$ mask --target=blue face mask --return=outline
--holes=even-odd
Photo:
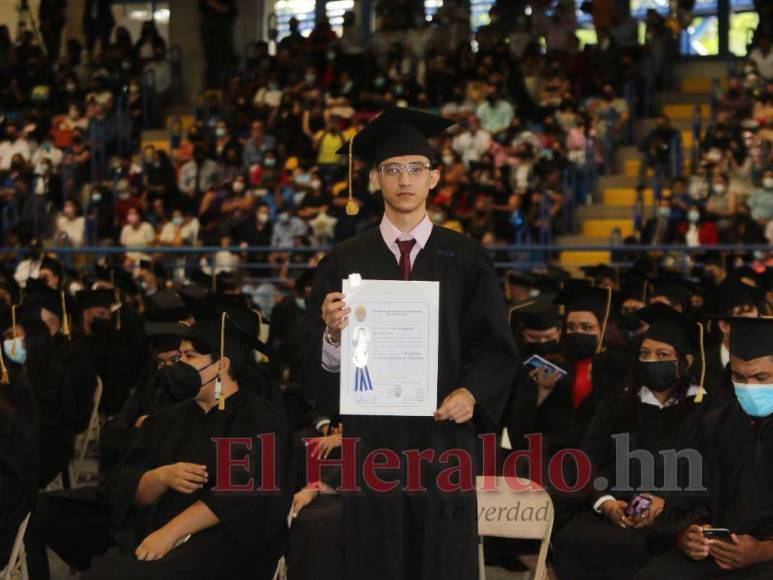
[[[737,399],[744,412],[751,417],[764,417],[773,414],[773,384],[758,384],[750,385],[738,383],[733,383]]]
[[[3,346],[5,356],[17,364],[22,365],[27,361],[27,352],[23,340],[19,337],[12,339],[4,339]]]

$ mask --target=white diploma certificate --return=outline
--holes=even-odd
[[[343,280],[342,290],[347,307],[352,309],[347,327],[343,330],[341,339],[340,414],[345,415],[431,416],[437,407],[439,308],[439,282],[410,281],[354,280]]]

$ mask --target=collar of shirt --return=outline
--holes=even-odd
[[[396,255],[398,262],[400,258],[400,251],[398,246],[396,240],[404,241],[414,239],[416,240],[416,245],[413,250],[412,254],[425,247],[432,232],[433,225],[426,214],[423,219],[414,229],[409,232],[403,232],[392,223],[385,213],[379,227],[383,239],[388,248]]]
[[[662,404],[648,387],[642,386],[639,392],[640,401],[645,404],[653,405],[661,409],[663,408],[672,406],[678,404],[678,400],[674,398],[669,399],[665,404]],[[696,396],[699,388],[695,385],[691,385],[687,391],[686,397]]]

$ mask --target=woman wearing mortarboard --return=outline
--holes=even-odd
[[[695,441],[696,419],[704,396],[702,382],[705,372],[702,353],[703,329],[663,303],[656,303],[638,311],[637,316],[650,325],[643,336],[638,356],[636,381],[602,401],[581,445],[591,462],[591,478],[583,496],[588,503],[557,535],[554,547],[558,576],[580,580],[630,578],[651,559],[673,546],[675,534],[693,515],[692,503],[695,499],[685,488],[701,483],[689,479],[696,474],[702,474],[699,466],[689,464],[695,457],[683,458],[673,465],[674,454],[690,446]],[[693,377],[701,377],[696,386]]]

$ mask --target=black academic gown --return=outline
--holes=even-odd
[[[735,399],[729,397],[703,416],[704,440],[701,452],[708,462],[708,496],[703,514],[695,519],[695,523],[707,523],[716,527],[724,527],[739,535],[747,534],[761,540],[773,538],[773,422],[773,415],[755,421],[745,413]],[[637,577],[646,580],[676,577],[685,579],[721,577],[742,580],[765,580],[773,577],[773,560],[730,573],[721,571],[711,558],[697,562],[688,559],[675,550],[650,563]]]
[[[631,403],[613,395],[603,401],[589,427],[582,448],[592,464],[590,486],[581,494],[586,499],[588,507],[578,513],[555,537],[554,557],[559,577],[580,580],[594,580],[630,578],[654,557],[675,546],[676,533],[697,516],[691,511],[670,510],[667,516],[659,516],[652,527],[620,529],[590,508],[597,500],[606,495],[628,502],[639,493],[651,493],[663,498],[668,506],[676,501],[685,507],[693,494],[683,491],[665,491],[667,458],[660,451],[689,449],[696,439],[696,418],[701,407],[691,396],[678,404],[662,408],[646,403],[637,403],[634,412],[624,410]],[[687,461],[681,460],[674,473],[677,489],[684,490],[690,483],[690,470]],[[621,445],[614,437],[628,437],[627,476],[619,477],[620,459],[617,447]],[[642,452],[653,459],[651,463],[641,460]],[[597,483],[599,477],[604,478],[605,486]]]
[[[54,357],[59,363],[64,375],[65,388],[75,401],[75,416],[73,428],[75,433],[80,433],[86,430],[92,413],[94,393],[97,385],[97,375],[91,359],[80,341],[76,339],[70,339],[60,334],[54,337],[55,351]]]
[[[450,448],[466,451],[474,458],[476,454],[476,428],[490,433],[497,428],[518,366],[518,357],[506,316],[501,289],[493,265],[474,240],[435,225],[426,246],[418,254],[409,279],[440,282],[438,406],[449,393],[460,387],[467,387],[477,400],[474,420],[460,426],[451,421],[437,422],[431,417],[343,416],[343,431],[346,437],[358,437],[358,466],[372,449],[389,448],[398,454],[407,449],[432,449],[436,460],[422,465],[422,482],[430,491],[412,496],[399,491],[406,481],[405,462],[400,470],[379,472],[384,479],[401,481],[397,491],[389,494],[343,494],[344,544],[348,579],[477,579],[477,525],[475,493],[440,494],[435,488],[436,475],[448,466],[437,463],[437,455]],[[335,247],[317,271],[309,312],[319,312],[325,294],[341,290],[341,280],[356,272],[366,279],[398,280],[403,279],[396,259],[376,227]],[[311,327],[308,340],[316,346],[310,350],[304,385],[310,399],[324,414],[335,415],[339,410],[339,374],[325,372],[321,367],[323,324],[319,319]],[[359,486],[365,487],[358,469]]]
[[[39,432],[37,408],[32,391],[21,374],[12,373],[12,379],[9,385],[0,385],[0,571],[4,568],[9,558],[19,525],[34,504],[38,485],[39,453]]]
[[[154,359],[148,362],[140,379],[139,387],[129,395],[126,401],[117,415],[103,427],[100,438],[99,459],[99,465],[100,473],[109,473],[119,462],[123,456],[130,447],[137,432],[135,424],[139,417],[146,415],[153,415],[177,402],[172,398],[167,385],[160,380]]]
[[[73,392],[68,387],[64,370],[56,359],[35,377],[29,377],[30,386],[34,392],[39,411],[41,438],[39,487],[44,488],[58,475],[66,470],[72,458],[77,410],[77,403]]]
[[[175,405],[145,421],[113,485],[108,488],[111,505],[111,516],[118,547],[95,559],[90,569],[81,577],[85,580],[110,579],[159,579],[176,578],[197,579],[270,580],[286,544],[287,530],[286,520],[291,500],[290,483],[289,430],[280,412],[263,398],[243,388],[227,399],[224,412],[214,408],[206,413],[192,400]],[[262,481],[261,471],[262,449],[255,436],[264,433],[275,433],[276,482],[279,492],[213,492],[218,479],[217,458],[213,437],[252,438],[252,452],[238,446],[230,454],[233,461],[249,456],[252,473],[236,468],[232,469],[232,483],[244,485],[251,475],[256,486]],[[174,549],[163,559],[151,562],[138,561],[133,552],[144,538],[160,528],[197,501],[203,502],[221,521],[218,525],[194,534],[189,541]],[[134,504],[134,496],[141,477],[147,470],[181,461],[207,465],[210,481],[197,493],[183,494],[169,489],[154,505],[143,507]]]
[[[133,356],[129,351],[127,345],[119,332],[112,330],[107,334],[98,336],[94,335],[83,337],[80,342],[88,355],[93,367],[103,382],[103,392],[100,404],[100,412],[110,416],[118,413],[129,394],[130,390],[134,385],[134,380],[137,371],[131,368]]]

